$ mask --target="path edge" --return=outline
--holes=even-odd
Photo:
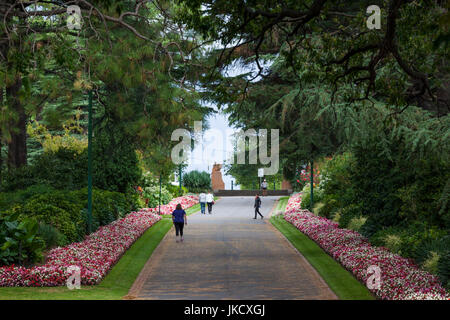
[[[269,224],[272,229],[278,234],[278,236],[288,243],[290,247],[294,249],[294,250],[299,256],[305,265],[313,275],[314,279],[321,283],[322,287],[326,288],[329,293],[327,296],[330,296],[324,299],[329,300],[339,300],[339,298],[320,275],[318,272],[311,264],[303,255],[280,230],[277,229],[269,219]],[[279,200],[277,200],[274,207],[270,213],[269,217],[271,217],[273,211]]]

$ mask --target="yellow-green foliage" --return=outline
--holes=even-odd
[[[367,219],[367,217],[359,216],[361,217],[355,217],[351,219],[348,225],[348,229],[355,230],[355,231],[359,231],[362,226],[363,226]]]
[[[338,223],[339,223],[339,221],[341,217],[341,211],[339,208],[338,212],[337,210],[332,220]]]
[[[440,256],[437,252],[431,251],[429,255],[429,258],[425,261],[424,262],[422,266],[425,270],[431,273],[436,274],[438,270],[438,264],[440,257]]]
[[[400,237],[396,235],[392,234],[388,234],[384,239],[385,246],[393,252],[397,254],[399,250],[402,242]]]
[[[29,136],[35,138],[42,146],[45,152],[56,152],[59,148],[63,147],[67,149],[73,150],[80,154],[87,148],[87,137],[83,136],[79,137],[82,132],[82,127],[80,126],[78,116],[77,118],[69,121],[63,124],[63,128],[64,134],[60,135],[52,135],[46,127],[36,121],[32,124],[29,124],[27,128],[27,132]],[[79,136],[73,135],[78,134]]]
[[[315,204],[313,209],[313,213],[317,215],[320,215],[320,213],[323,207],[324,207],[324,203],[322,202],[320,202]]]

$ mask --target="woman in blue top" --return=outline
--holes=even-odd
[[[172,219],[175,227],[176,233],[176,241],[177,243],[181,241],[182,243],[183,239],[183,228],[186,223],[187,226],[187,220],[186,213],[182,208],[181,204],[177,204],[176,208],[173,212],[172,215]],[[178,236],[180,235],[180,241],[178,237]]]

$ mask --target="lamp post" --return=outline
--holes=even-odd
[[[179,168],[179,193],[181,197],[182,194],[182,168],[180,163]]]
[[[88,152],[88,233],[90,234],[92,231],[92,90],[89,90],[88,95]]]
[[[160,173],[159,180],[159,213],[160,215],[161,200],[161,196],[162,184],[161,179],[161,175]]]
[[[314,179],[313,172],[313,162],[311,159],[310,166],[311,166],[310,171],[310,191],[311,203],[311,211],[313,208],[314,203],[313,196],[313,186],[314,188],[313,181],[313,177]]]
[[[233,180],[231,180],[231,190],[233,190]]]

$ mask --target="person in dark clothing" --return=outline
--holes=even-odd
[[[260,213],[259,209],[261,206],[261,200],[258,194],[257,194],[255,198],[255,202],[254,206],[255,210],[255,215],[254,219],[257,219],[257,215],[258,213],[261,217],[261,219],[263,219],[263,215]]]
[[[177,204],[176,208],[173,212],[172,215],[172,219],[175,227],[176,233],[176,242],[183,242],[183,231],[184,225],[187,225],[187,218],[186,213],[182,208],[181,204]],[[179,236],[180,234],[180,239],[178,238]]]

